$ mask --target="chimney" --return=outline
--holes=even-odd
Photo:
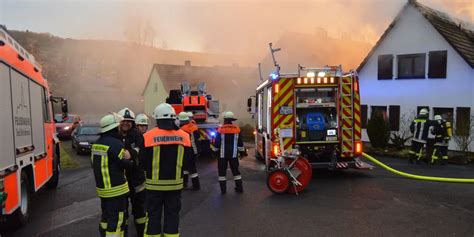
[[[190,60],[186,60],[184,65],[187,67],[190,67],[191,65],[191,61]]]

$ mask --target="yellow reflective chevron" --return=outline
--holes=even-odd
[[[93,144],[92,148],[91,149],[92,152],[96,151],[99,152],[107,152],[109,148],[109,146],[98,144]]]
[[[124,156],[125,149],[122,148],[118,156],[118,157],[120,160],[123,159],[123,154]]]
[[[174,185],[152,185],[147,183],[145,186],[145,187],[147,190],[162,191],[172,191],[179,190],[183,189],[183,183],[178,184]]]
[[[175,179],[160,179],[160,154],[161,150],[160,146],[153,146],[153,155],[152,166],[151,177],[146,179],[145,188],[149,190],[164,191],[179,190],[183,188],[183,183],[182,170],[184,158],[184,146],[179,145],[177,151],[177,157],[175,171]]]
[[[181,145],[179,145],[178,148],[178,153],[176,169],[176,180],[177,180],[181,179],[182,173],[181,175],[183,161],[184,151],[184,147]]]
[[[108,156],[101,156],[101,170],[103,182],[104,184],[104,188],[110,188],[111,186],[110,176],[109,172],[108,161]]]
[[[114,187],[106,188],[97,188],[97,192],[99,197],[103,198],[107,198],[119,196],[125,194],[127,194],[129,191],[128,183],[126,181],[125,183]]]
[[[152,179],[154,180],[158,180],[159,178],[160,160],[160,146],[155,146],[154,148],[153,146],[153,151],[152,168]]]
[[[164,233],[163,237],[179,237],[180,236],[179,233],[174,234],[170,234]]]

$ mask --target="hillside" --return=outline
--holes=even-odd
[[[138,112],[143,111],[143,104],[141,94],[153,64],[154,63],[183,64],[185,60],[191,60],[194,65],[210,66],[219,65],[254,65],[251,60],[242,56],[211,54],[158,49],[125,42],[94,40],[79,40],[59,38],[46,33],[39,33],[15,31],[10,31],[14,38],[35,56],[36,60],[42,65],[45,77],[49,80],[53,95],[64,96],[69,100],[70,109],[73,113],[86,114],[100,114],[109,111],[114,111],[127,106]]]
[[[29,51],[34,55],[43,68],[44,75],[49,81],[54,95],[68,97],[71,112],[86,115],[96,115],[119,110],[125,106],[129,107],[138,113],[143,111],[143,99],[141,95],[153,64],[166,64],[183,65],[185,60],[190,60],[194,66],[225,66],[255,68],[257,62],[262,62],[263,67],[262,74],[265,79],[274,68],[269,54],[261,59],[248,56],[223,55],[158,49],[125,42],[96,40],[79,40],[58,38],[47,33],[40,33],[11,31],[12,35]],[[331,38],[321,32],[316,34],[286,33],[274,44],[281,49],[275,56],[282,67],[282,72],[295,72],[298,64],[309,67],[318,67],[326,65],[343,65],[344,71],[357,67],[371,47],[369,43],[357,42],[347,37],[343,39]],[[243,121],[250,122],[250,115],[245,112],[246,99],[255,93],[255,88],[259,83],[257,71],[243,78],[234,78],[226,76],[217,81],[202,78],[208,85],[208,91],[220,99],[222,105],[227,109],[239,112],[239,116]],[[232,90],[223,90],[223,88],[237,88]],[[179,81],[175,81],[173,85],[178,85]]]

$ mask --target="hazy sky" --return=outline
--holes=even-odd
[[[196,1],[175,0],[171,1],[148,0],[0,0],[0,24],[5,24],[9,29],[28,30],[39,32],[48,32],[61,37],[74,38],[130,40],[139,25],[153,31],[153,46],[185,50],[213,52],[258,53],[257,47],[267,51],[265,42],[277,40],[281,34],[288,31],[314,33],[318,29],[325,29],[331,37],[349,36],[354,39],[374,43],[406,2],[406,0],[303,0],[298,1],[244,0],[218,0]],[[469,22],[474,21],[474,0],[420,0],[423,4],[443,11]]]

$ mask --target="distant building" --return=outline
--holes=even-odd
[[[143,91],[142,95],[144,99],[144,110],[146,114],[151,115],[155,107],[159,104],[165,102],[171,89],[180,89],[180,83],[186,81],[190,83],[191,89],[195,90],[198,83],[203,82],[207,83],[207,93],[220,101],[220,106],[221,112],[224,110],[231,110],[235,112],[239,118],[244,118],[250,120],[250,116],[246,111],[246,101],[249,96],[255,94],[255,88],[252,82],[258,83],[258,77],[255,68],[240,67],[236,64],[229,66],[216,66],[212,67],[196,66],[192,66],[190,61],[185,61],[185,65],[154,64],[149,75],[148,80]]]
[[[412,116],[423,107],[428,107],[431,115],[440,114],[453,123],[455,135],[466,135],[470,131],[463,126],[473,115],[472,107],[474,106],[474,35],[473,31],[466,29],[465,24],[453,18],[442,12],[432,9],[413,0],[409,0],[360,65],[358,69],[360,81],[363,121],[364,128],[369,117],[376,111],[382,112],[389,121],[392,130],[397,131],[403,129],[401,121]],[[452,140],[449,148],[454,150],[459,149]],[[363,138],[366,142],[368,138],[364,130]]]

